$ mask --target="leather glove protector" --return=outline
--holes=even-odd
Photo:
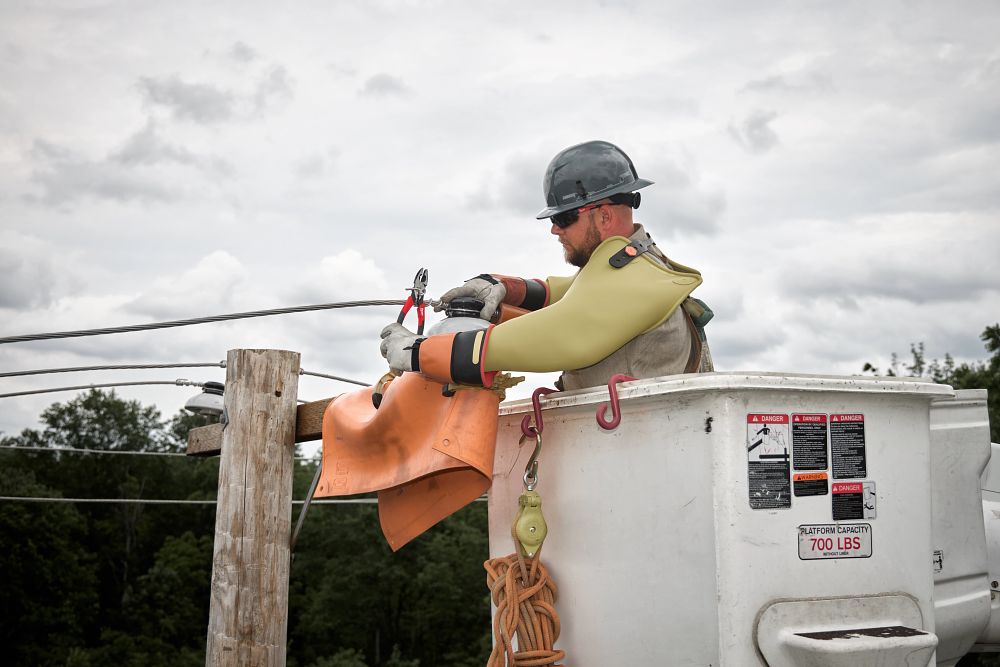
[[[395,322],[386,326],[381,332],[382,341],[380,347],[381,354],[387,361],[391,370],[400,373],[407,371],[419,371],[419,344],[426,338],[418,336],[407,329],[402,325]]]
[[[471,297],[481,300],[485,304],[480,314],[481,319],[490,320],[506,296],[506,290],[505,285],[489,274],[481,274],[481,275],[466,281],[462,286],[454,288],[444,293],[433,305],[435,311],[444,310],[455,297]]]

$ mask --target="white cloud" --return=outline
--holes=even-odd
[[[226,160],[217,157],[197,154],[184,147],[171,143],[162,137],[154,122],[150,120],[144,128],[131,135],[119,149],[111,153],[110,159],[128,166],[150,165],[167,162],[195,166],[221,176],[233,175],[234,167]]]
[[[748,115],[738,125],[730,124],[729,129],[730,136],[743,148],[751,153],[758,154],[765,153],[779,145],[780,141],[778,135],[770,125],[779,116],[775,111],[755,110]]]
[[[229,55],[235,60],[242,63],[249,63],[258,58],[258,53],[251,47],[242,41],[238,41],[233,44],[229,50]]]
[[[31,236],[0,230],[0,309],[29,309],[47,307],[56,295],[56,287],[59,280],[58,269],[49,244]]]
[[[254,108],[257,113],[261,113],[269,109],[287,103],[293,96],[293,81],[285,67],[281,66],[274,66],[260,78],[253,95]]]
[[[164,77],[141,77],[137,84],[140,93],[147,104],[166,108],[175,118],[208,124],[222,122],[232,118],[235,111],[235,96],[230,91],[222,90],[210,84],[184,81],[177,74]]]
[[[62,205],[87,197],[105,198],[123,202],[159,203],[168,201],[178,196],[170,186],[113,161],[93,160],[71,150],[44,140],[36,140],[31,154],[38,166],[31,176],[31,181],[41,188],[40,202],[50,205]],[[35,195],[26,193],[26,198],[33,199]]]
[[[285,290],[286,297],[296,301],[325,303],[330,302],[360,299],[359,295],[386,293],[388,288],[384,273],[374,260],[351,248],[347,248],[334,255],[323,257],[315,268],[305,271],[295,284]]]
[[[175,275],[162,276],[155,279],[151,286],[125,305],[127,310],[161,319],[189,317],[193,310],[213,313],[234,307],[234,293],[240,289],[246,279],[246,269],[238,259],[225,251],[219,250],[204,257],[193,267]]]
[[[386,73],[378,73],[368,78],[364,83],[360,91],[360,95],[367,96],[381,97],[392,96],[404,96],[409,94],[410,90],[401,79]]]
[[[707,181],[701,173],[697,163],[690,154],[665,151],[637,169],[641,175],[654,181],[654,185],[642,190],[643,198],[637,216],[640,220],[651,220],[662,233],[672,237],[687,235],[713,235],[718,232],[727,206],[726,195],[724,189]]]

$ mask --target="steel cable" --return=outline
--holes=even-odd
[[[0,372],[0,378],[76,372],[114,370],[191,368],[210,367],[226,368],[226,360],[216,362],[141,364],[117,364],[37,369],[17,371]],[[371,386],[368,383],[340,376],[316,372],[300,369],[299,374],[341,381],[362,386]]]
[[[201,387],[206,383],[182,379],[171,381],[147,381],[104,383],[62,387],[31,390],[0,394],[0,398],[6,398],[37,394],[61,392],[114,387],[131,386],[154,385],[163,385],[184,386]]]
[[[0,501],[50,502],[65,503],[113,503],[162,505],[169,504],[189,504],[212,505],[218,504],[216,500],[151,499],[137,498],[68,498],[46,497],[10,496],[0,496]],[[311,504],[374,504],[378,503],[378,498],[357,498],[355,499],[330,499],[312,500]],[[299,505],[305,502],[301,500],[291,500],[292,504]]]
[[[60,373],[88,371],[115,370],[148,369],[184,368],[207,367],[214,367],[225,368],[226,361],[218,362],[188,363],[153,364],[127,364],[87,366],[41,369],[20,371],[0,372],[0,377],[14,377]]]
[[[232,320],[311,311],[370,306],[399,306],[404,304],[405,300],[363,300],[310,305],[244,312],[152,323],[83,330],[31,334],[15,336],[0,337],[0,344],[90,336],[150,330]]]

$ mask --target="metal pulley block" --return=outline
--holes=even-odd
[[[547,534],[547,526],[541,508],[542,501],[540,495],[535,491],[524,491],[519,498],[519,509],[514,521],[513,532],[523,553],[527,557],[533,557],[541,546]]]

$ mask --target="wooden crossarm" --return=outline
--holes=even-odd
[[[320,440],[322,436],[322,425],[323,415],[327,406],[333,399],[327,398],[303,404],[297,406],[295,442],[304,442]],[[222,424],[213,424],[196,428],[189,430],[187,456],[216,456],[221,453],[223,429]]]

